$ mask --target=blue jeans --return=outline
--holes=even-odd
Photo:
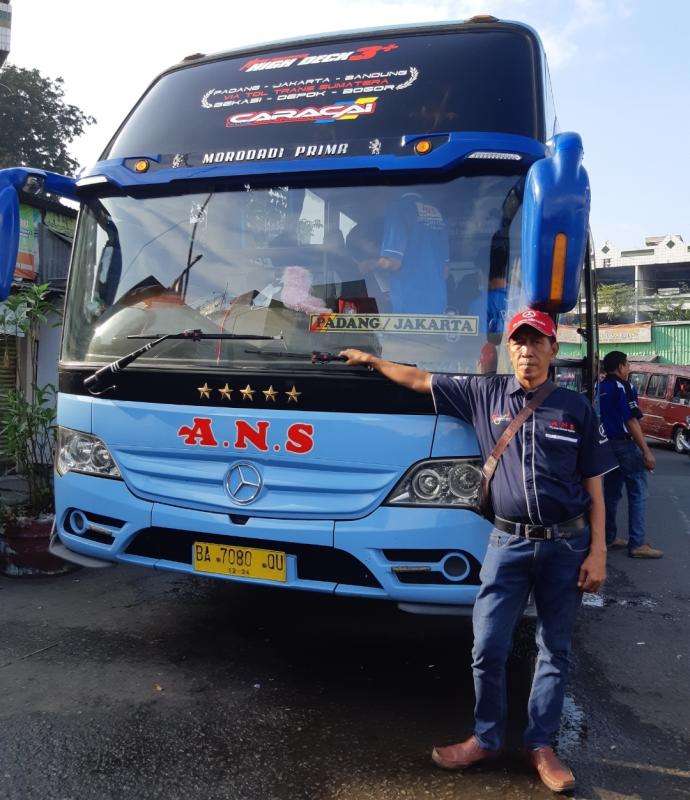
[[[507,705],[505,665],[511,650],[514,631],[523,613],[530,591],[533,591],[537,614],[536,639],[538,654],[528,705],[528,725],[524,737],[525,745],[530,749],[551,745],[559,727],[569,666],[572,632],[582,595],[576,584],[580,567],[589,551],[591,530],[586,528],[570,537],[546,541],[532,541],[493,529],[480,575],[481,587],[474,606],[473,621],[474,632],[473,669],[476,702],[474,734],[484,749],[499,750],[503,741]]]
[[[604,491],[606,514],[606,541],[609,546],[617,536],[616,512],[622,493],[623,485],[625,485],[628,499],[628,549],[630,550],[643,544],[645,539],[645,518],[647,487],[647,476],[641,451],[632,440],[609,440],[620,467],[604,475]]]

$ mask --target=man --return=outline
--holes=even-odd
[[[506,713],[505,664],[511,648],[513,633],[532,590],[536,607],[538,657],[528,707],[528,725],[524,738],[528,756],[544,783],[556,792],[574,787],[574,775],[554,754],[551,743],[558,730],[563,704],[573,626],[582,591],[596,592],[605,580],[606,560],[602,474],[616,466],[591,405],[580,395],[567,389],[555,388],[517,433],[501,457],[490,488],[496,520],[480,575],[481,585],[474,607],[473,669],[476,699],[474,735],[459,744],[434,748],[431,759],[444,769],[463,769],[496,755],[502,746]],[[515,375],[483,377],[433,375],[421,369],[388,362],[354,349],[343,350],[348,364],[364,364],[409,389],[432,394],[437,413],[453,415],[473,425],[485,461],[512,417],[516,416],[539,387],[547,381],[550,362],[558,350],[555,323],[546,313],[528,310],[512,318],[507,328],[507,346]]]
[[[448,304],[446,283],[449,248],[447,228],[440,211],[434,206],[426,202],[419,193],[410,191],[401,195],[386,211],[380,257],[376,264],[383,288],[389,288],[391,309],[394,314],[445,314]]]
[[[630,370],[626,354],[620,351],[611,351],[603,358],[603,365],[606,375],[599,387],[600,411],[603,425],[620,468],[607,474],[604,481],[604,488],[606,512],[606,538],[608,546],[612,548],[627,546],[629,557],[653,559],[662,557],[664,551],[651,547],[645,540],[645,519],[647,484],[647,472],[655,469],[655,459],[647,444],[639,423],[643,415],[638,405],[636,389],[628,381]],[[617,536],[616,514],[624,483],[626,488],[628,500],[628,542]]]

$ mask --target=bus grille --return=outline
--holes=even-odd
[[[297,571],[299,579],[329,582],[375,588],[382,588],[379,582],[358,559],[346,552],[330,547],[281,541],[260,540],[248,538],[210,534],[158,527],[150,527],[137,534],[127,548],[127,554],[154,559],[160,559],[192,565],[192,545],[196,541],[244,547],[260,547],[264,549],[278,550],[297,557]]]

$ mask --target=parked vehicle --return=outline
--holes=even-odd
[[[687,435],[688,421],[690,414],[690,366],[685,366],[649,363],[638,363],[632,362],[629,380],[636,386],[639,396],[639,403],[644,416],[641,421],[642,431],[647,437],[672,444],[675,450],[680,453],[686,452],[683,442],[683,434]]]

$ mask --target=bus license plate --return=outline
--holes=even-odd
[[[193,566],[196,571],[238,577],[283,582],[287,581],[286,572],[286,556],[285,552],[246,547],[240,547],[213,543],[195,542],[193,546]]]

